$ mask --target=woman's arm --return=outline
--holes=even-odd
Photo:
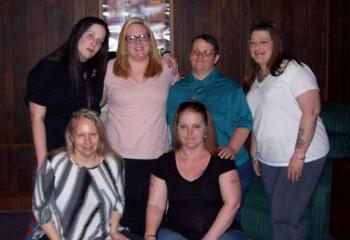
[[[107,101],[107,88],[108,87],[104,86],[103,90],[103,94],[100,104],[101,109],[106,103]]]
[[[52,221],[49,221],[48,223],[41,225],[41,227],[42,229],[50,240],[59,240],[61,239],[58,232],[57,231],[57,230],[54,225]]]
[[[61,239],[60,234],[57,229],[52,220],[52,212],[50,207],[53,200],[52,195],[55,190],[54,189],[55,174],[49,160],[45,160],[42,167],[38,173],[36,180],[33,196],[32,207],[33,205],[33,213],[38,223],[41,227],[44,232],[49,238],[51,240]]]
[[[302,113],[300,121],[297,139],[294,152],[289,162],[288,171],[288,179],[293,182],[298,181],[302,173],[304,164],[305,156],[308,148],[313,138],[315,131],[318,116],[320,112],[321,107],[319,94],[318,90],[310,90],[296,97],[299,106]]]
[[[31,120],[33,139],[36,157],[37,159],[37,169],[40,169],[41,166],[47,153],[46,132],[44,122],[45,117],[46,113],[46,107],[37,104],[32,102],[29,102],[29,107]]]
[[[229,144],[220,149],[219,153],[218,155],[222,158],[228,159],[232,159],[236,156],[235,155],[241,148],[247,139],[249,135],[250,130],[247,128],[237,128],[233,133],[230,141]]]
[[[256,144],[256,140],[254,136],[253,135],[251,136],[250,155],[252,158],[253,164],[253,168],[255,172],[256,175],[259,176],[260,176],[259,162],[258,161],[257,157]]]
[[[113,211],[111,217],[111,227],[110,232],[112,239],[113,240],[128,240],[128,238],[122,234],[120,233],[118,229],[121,216],[119,212],[117,211]]]
[[[240,189],[240,184],[238,175],[236,170],[231,170],[231,171],[221,174],[219,178],[220,189],[223,202],[223,205],[218,214],[214,222],[202,240],[211,240],[218,239],[228,228],[232,223],[237,210],[239,209],[241,196]]]
[[[145,239],[155,239],[156,233],[161,221],[165,210],[167,198],[167,189],[165,181],[151,174],[150,184],[149,197],[147,206],[146,221]]]

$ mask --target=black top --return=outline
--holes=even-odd
[[[220,189],[219,176],[224,173],[236,169],[234,161],[226,160],[216,156],[211,156],[208,166],[200,177],[193,181],[189,181],[183,178],[177,169],[174,152],[170,152],[162,155],[157,161],[153,170],[152,174],[166,181],[169,205],[165,219],[165,226],[183,235],[187,238],[192,240],[201,239],[208,231],[215,220],[217,215],[223,204]],[[239,224],[234,221],[231,225],[228,230],[236,229],[240,229]]]
[[[45,124],[46,131],[47,149],[51,150],[65,145],[64,138],[64,132],[73,112],[80,110],[82,108],[87,108],[88,104],[85,83],[83,79],[83,73],[86,66],[82,65],[81,82],[79,90],[79,94],[71,87],[68,66],[62,63],[46,60],[40,62],[33,68],[28,77],[27,88],[25,99],[26,103],[32,102],[46,107]],[[99,105],[102,98],[103,90],[103,82],[101,81],[98,85],[97,90],[91,101],[91,109],[100,113],[100,107]]]

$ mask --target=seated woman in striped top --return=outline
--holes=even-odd
[[[67,239],[71,240],[78,239],[114,239],[127,240],[125,236],[118,232],[119,220],[124,208],[123,169],[121,158],[109,146],[103,124],[95,112],[84,110],[74,113],[66,129],[65,134],[66,147],[49,154],[40,171],[35,186],[33,201],[33,210],[40,226],[35,231],[33,239]]]

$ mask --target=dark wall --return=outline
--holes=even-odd
[[[0,111],[0,197],[14,195],[24,195],[31,194],[35,169],[35,161],[31,135],[30,120],[28,110],[23,101],[26,83],[26,77],[31,68],[37,63],[39,59],[46,55],[62,44],[67,37],[73,24],[79,19],[84,16],[91,15],[98,16],[98,1],[84,0],[1,0],[0,9],[0,82],[1,86],[0,91],[1,100]]]
[[[305,1],[301,0],[288,1],[280,0],[239,0],[235,1],[221,0],[212,1],[208,0],[175,0],[174,7],[175,24],[174,28],[175,36],[175,52],[180,64],[181,74],[187,74],[190,68],[188,58],[191,45],[191,38],[197,34],[208,32],[217,37],[221,46],[221,58],[218,67],[221,72],[241,82],[243,78],[244,60],[246,56],[248,35],[250,26],[261,21],[274,21],[282,31],[286,50],[311,67],[317,78],[320,86],[322,99],[349,103],[349,81],[345,81],[344,76],[349,57],[349,51],[343,48],[349,39],[349,23],[349,15],[350,11],[348,1],[314,0]]]
[[[348,47],[350,40],[350,3],[346,0],[295,0],[291,1],[275,0],[173,0],[174,24],[174,52],[179,62],[182,75],[188,74],[189,68],[188,55],[191,45],[191,38],[197,34],[205,32],[211,33],[218,38],[221,46],[221,60],[218,67],[221,72],[241,82],[243,74],[244,59],[246,55],[248,31],[251,24],[264,20],[273,20],[283,29],[284,39],[288,51],[294,54],[311,67],[317,77],[321,90],[322,99],[350,104],[350,83],[347,71],[350,67],[350,52]],[[82,17],[89,15],[97,16],[99,11],[98,1],[86,0],[1,0],[0,9],[0,78],[1,84],[0,95],[1,99],[0,114],[0,196],[31,194],[32,188],[32,180],[35,164],[28,110],[24,104],[23,99],[25,91],[26,77],[29,71],[38,60],[59,46],[66,39],[73,24]]]

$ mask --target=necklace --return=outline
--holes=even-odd
[[[268,71],[263,72],[260,70],[257,75],[258,82],[262,82],[264,80],[269,76],[270,72]]]
[[[191,100],[194,101],[196,100],[196,92],[195,92],[191,81],[190,84],[192,96]],[[182,152],[181,150],[181,154],[184,154]]]

